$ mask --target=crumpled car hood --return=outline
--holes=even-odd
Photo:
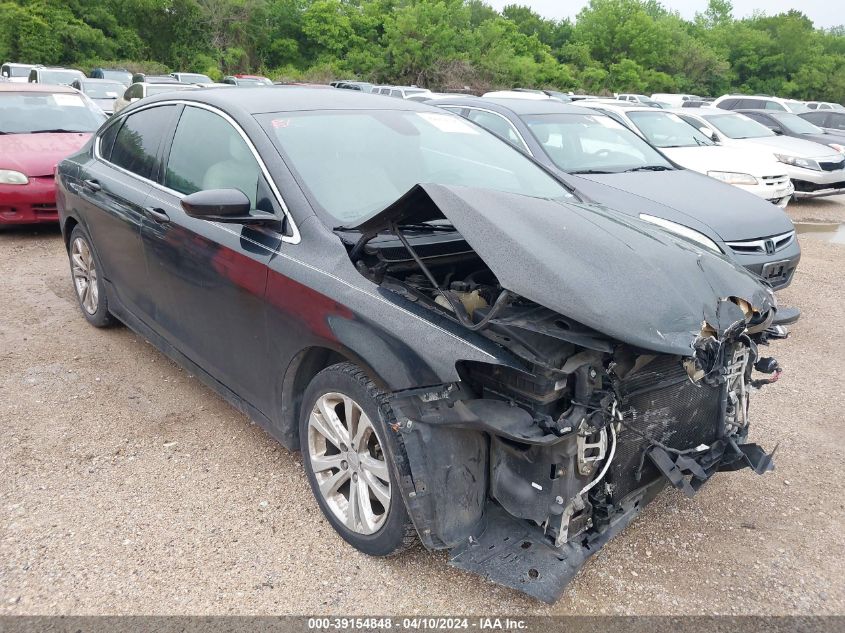
[[[692,344],[706,322],[720,334],[744,316],[740,308],[726,299],[734,296],[745,300],[762,313],[776,306],[773,293],[744,269],[715,254],[640,221],[592,206],[534,198],[485,189],[420,183],[386,209],[346,229],[373,236],[395,224],[409,224],[447,218],[492,271],[504,288],[617,340],[650,351],[689,356],[693,354]]]

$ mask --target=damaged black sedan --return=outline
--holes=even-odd
[[[60,217],[82,315],[96,327],[122,321],[186,367],[291,449],[301,449],[309,481],[324,515],[347,542],[370,555],[393,555],[420,539],[427,548],[451,550],[451,563],[546,601],[555,601],[589,555],[624,528],[667,483],[692,496],[715,472],[748,468],[760,474],[772,468],[771,456],[748,440],[751,394],[781,374],[777,362],[760,352],[779,320],[773,291],[748,272],[692,241],[578,199],[553,175],[505,143],[459,117],[421,104],[339,91],[246,89],[162,95],[131,106],[106,123],[81,151],[60,164],[57,176]]]

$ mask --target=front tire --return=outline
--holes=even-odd
[[[102,272],[102,267],[95,251],[90,237],[81,225],[76,225],[72,230],[70,238],[69,255],[73,285],[82,314],[90,324],[100,328],[114,325],[114,319],[108,309],[108,302]]]
[[[384,395],[359,367],[351,363],[340,363],[327,368],[314,377],[304,394],[299,428],[304,467],[314,495],[323,513],[340,536],[358,550],[373,556],[387,556],[396,554],[412,546],[416,538],[416,532],[407,513],[389,456],[383,449],[388,424],[394,417]]]

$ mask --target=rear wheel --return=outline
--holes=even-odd
[[[415,540],[416,533],[407,513],[389,458],[384,449],[386,422],[393,419],[386,397],[358,367],[351,363],[341,363],[330,367],[317,374],[306,390],[300,420],[300,441],[305,469],[313,492],[323,513],[338,533],[353,546],[369,555],[384,556],[395,554],[411,546]]]
[[[88,322],[97,327],[106,327],[114,324],[114,319],[108,310],[108,303],[101,272],[102,268],[96,255],[90,238],[81,225],[76,225],[71,233],[69,253],[73,285],[82,312]]]

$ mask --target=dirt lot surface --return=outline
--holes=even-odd
[[[786,369],[783,378],[754,399],[752,438],[770,448],[779,443],[776,471],[761,478],[747,471],[719,475],[691,501],[672,491],[663,492],[639,519],[588,562],[559,603],[550,607],[446,566],[446,555],[416,549],[396,559],[372,559],[353,550],[334,534],[314,503],[298,455],[285,451],[248,420],[126,328],[95,330],[80,316],[71,287],[66,257],[57,230],[25,230],[0,234],[0,614],[245,613],[430,614],[798,614],[845,613],[845,521],[843,419],[845,408],[845,246],[802,236],[803,259],[793,285],[779,296],[782,303],[802,307],[803,317],[788,339],[771,349]],[[792,206],[789,213],[797,220],[845,221],[845,199],[826,199]]]

